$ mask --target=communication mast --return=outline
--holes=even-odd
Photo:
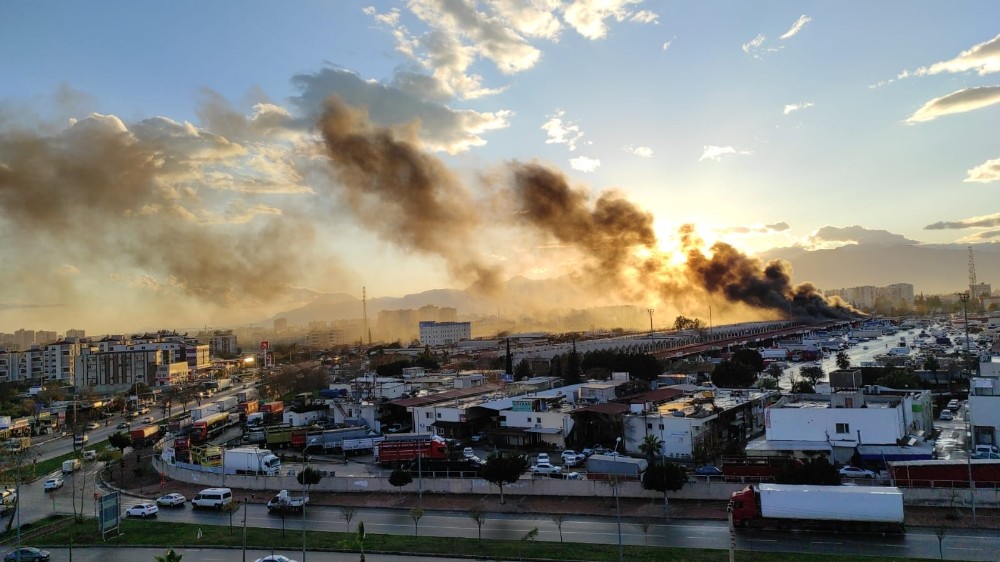
[[[366,288],[367,287],[363,286],[363,328],[362,341],[366,332],[368,336],[368,344],[371,345],[371,334],[368,328],[367,308],[366,295]]]
[[[968,246],[968,259],[969,281],[969,291],[970,297],[975,306],[978,306],[979,300],[979,296],[976,291],[977,285],[978,285],[976,276],[973,250],[972,246]]]

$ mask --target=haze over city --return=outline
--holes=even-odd
[[[151,7],[120,3],[15,4],[0,9],[0,151],[0,323],[5,329],[86,327],[88,333],[119,332],[146,326],[195,326],[257,322],[328,293],[390,297],[437,288],[467,289],[507,303],[506,280],[562,278],[580,289],[580,306],[621,303],[655,307],[667,317],[717,307],[733,320],[844,313],[786,266],[758,263],[752,255],[864,245],[965,245],[989,243],[1000,233],[995,182],[1000,178],[1000,150],[994,142],[1000,91],[1000,5],[982,0],[947,6],[923,2],[809,4],[713,2],[689,6],[622,0],[615,2],[413,2],[266,4],[180,2]]]

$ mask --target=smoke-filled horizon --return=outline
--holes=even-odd
[[[616,192],[601,192],[593,202],[587,190],[572,188],[562,173],[538,163],[509,162],[500,173],[498,200],[512,200],[514,224],[575,250],[581,255],[581,265],[575,273],[584,284],[596,291],[613,291],[629,302],[665,302],[683,311],[693,299],[719,300],[731,306],[743,306],[788,318],[847,318],[856,312],[842,301],[826,299],[811,283],[792,284],[790,264],[777,260],[764,264],[723,242],[715,243],[708,257],[699,246],[692,226],[687,225],[679,232],[686,258],[680,265],[672,265],[672,256],[662,250],[653,227],[654,217]],[[344,198],[357,217],[382,237],[411,250],[442,257],[454,275],[473,282],[476,288],[489,292],[496,287],[496,271],[476,249],[475,234],[484,227],[482,213],[475,206],[475,199],[441,160],[419,149],[415,141],[404,133],[372,125],[364,108],[350,107],[336,96],[329,98],[319,122],[329,158],[342,184]]]

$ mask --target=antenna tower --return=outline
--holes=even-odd
[[[979,303],[979,298],[976,292],[977,281],[975,269],[973,250],[972,246],[968,246],[968,251],[969,289],[970,298],[973,299],[973,303]]]
[[[366,296],[366,288],[367,287],[363,286],[363,334],[368,333],[368,340],[369,346],[371,343],[371,336],[370,332],[368,328],[367,307]]]

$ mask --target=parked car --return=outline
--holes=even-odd
[[[713,465],[704,465],[696,468],[694,472],[698,475],[707,476],[719,476],[723,474],[722,470],[718,467]]]
[[[478,432],[480,433],[473,434],[471,437],[471,441],[475,443],[482,442],[486,440],[487,436],[485,432]]]
[[[578,461],[586,458],[584,454],[579,453],[574,450],[565,450],[560,453],[560,455],[564,462],[574,461]]]
[[[96,422],[93,421],[86,424],[86,429],[89,430],[95,430],[100,428],[100,424]]]
[[[128,508],[125,513],[126,517],[141,517],[139,518],[155,517],[158,512],[158,507],[154,504],[147,504],[140,504],[134,505]]]
[[[954,419],[954,417],[951,411],[947,409],[941,411],[939,415],[939,419],[943,421],[950,421]]]
[[[62,487],[64,485],[64,481],[62,477],[56,477],[50,478],[45,481],[43,487],[44,491],[52,491]]]
[[[543,463],[537,463],[531,467],[532,474],[557,474],[561,472],[561,467],[553,465],[547,462]]]
[[[974,453],[988,454],[993,453],[1000,454],[1000,450],[996,446],[987,444],[980,444],[975,446]]]
[[[176,493],[172,493],[159,497],[156,501],[157,506],[181,506],[186,502],[186,498],[182,494]]]
[[[992,452],[976,452],[971,455],[971,459],[1000,459],[1000,454]]]
[[[281,555],[273,555],[266,556],[258,559],[254,562],[296,562],[296,561],[285,556]]]
[[[45,562],[50,560],[50,552],[34,547],[21,547],[23,548],[13,550],[5,555],[4,562]]]
[[[852,478],[865,478],[872,479],[876,478],[876,474],[873,471],[850,466],[844,466],[839,470],[839,474],[843,477]]]
[[[537,456],[536,460],[536,464],[550,463],[551,461],[549,455],[546,453],[539,453]]]
[[[954,411],[958,409],[960,404],[958,399],[953,399],[948,402],[947,407],[950,410]]]
[[[474,450],[470,447],[465,447],[463,450],[463,457],[467,459],[469,459],[476,456]]]

